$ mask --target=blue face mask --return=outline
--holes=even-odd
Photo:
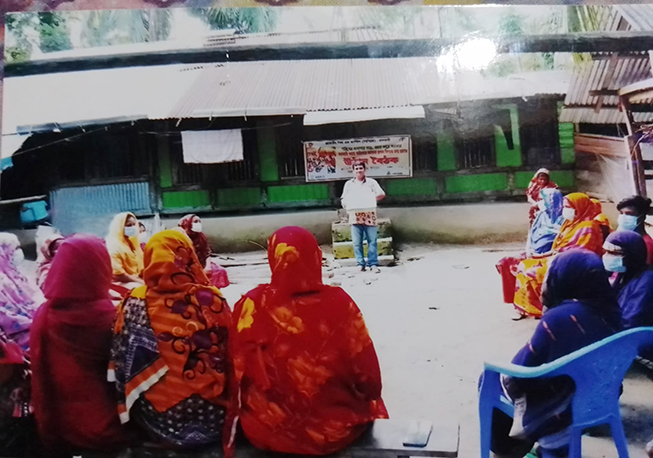
[[[622,214],[620,214],[618,218],[618,230],[626,230],[635,231],[639,224],[639,219],[637,216]]]
[[[624,265],[624,260],[623,256],[622,256],[607,253],[602,256],[604,267],[607,271],[613,272],[622,273],[626,272],[626,268]]]

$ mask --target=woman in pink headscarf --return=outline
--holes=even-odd
[[[18,239],[13,233],[0,233],[0,328],[10,340],[16,342],[28,356],[29,350],[29,331],[35,311],[44,301],[41,291],[24,276],[18,268],[25,258]]]
[[[37,312],[31,329],[32,361],[32,399],[37,427],[45,450],[52,455],[82,449],[105,450],[126,445],[127,435],[119,420],[117,408],[117,397],[113,385],[107,381],[106,372],[109,363],[113,324],[117,312],[108,295],[112,280],[112,269],[109,254],[102,239],[88,235],[77,235],[64,241],[52,264],[52,268],[43,288],[47,301]]]

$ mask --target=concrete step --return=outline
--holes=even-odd
[[[332,222],[332,243],[351,241],[351,226],[346,222]],[[378,235],[378,239],[391,237],[391,220],[386,218],[377,219]]]
[[[343,259],[354,258],[354,251],[353,242],[349,241],[347,242],[337,242],[333,244],[333,254],[335,259]],[[392,237],[388,237],[377,240],[378,253],[379,256],[386,255],[393,255],[392,241]],[[363,246],[365,257],[367,254],[367,241],[364,241]]]

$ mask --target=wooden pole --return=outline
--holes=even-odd
[[[639,139],[641,135],[635,132],[635,124],[631,109],[630,103],[627,96],[620,96],[619,100],[626,119],[626,124],[628,131],[627,143],[632,163],[633,175],[637,194],[646,197],[647,195],[647,190],[646,181]]]

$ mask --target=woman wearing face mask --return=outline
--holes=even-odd
[[[528,201],[531,206],[529,210],[529,223],[532,225],[538,212],[544,210],[544,206],[540,203],[542,198],[540,191],[549,188],[557,189],[558,187],[554,182],[550,180],[550,172],[545,168],[540,168],[535,174],[531,180],[526,193]]]
[[[515,294],[514,305],[519,315],[513,319],[519,319],[529,316],[540,317],[542,313],[541,290],[550,256],[576,248],[583,248],[600,255],[602,254],[603,235],[596,220],[596,208],[587,195],[580,193],[572,193],[565,197],[562,214],[565,221],[553,243],[551,252],[543,256],[534,256],[521,262],[517,268],[518,289]]]
[[[618,294],[618,298],[624,329],[646,326],[653,326],[653,272],[646,262],[646,246],[642,237],[634,231],[616,231],[608,237],[604,245],[605,253],[602,258],[606,270],[615,273],[612,280],[614,289]],[[642,356],[653,361],[653,348],[649,347],[642,352]]]
[[[143,252],[138,237],[139,231],[138,226],[138,222],[134,214],[127,212],[116,215],[111,222],[108,235],[106,238],[106,243],[111,259],[113,278],[112,290],[119,295],[122,296],[134,287],[142,284],[141,276],[143,269]]]
[[[615,296],[609,285],[608,276],[598,255],[583,249],[573,249],[557,256],[552,260],[547,276],[542,298],[546,310],[531,339],[513,358],[512,363],[528,367],[536,367],[550,362],[610,336],[621,329],[620,316]],[[500,457],[509,456],[524,456],[536,441],[551,457],[567,457],[569,438],[567,429],[571,422],[571,398],[574,392],[574,383],[564,376],[548,379],[515,379],[503,376],[502,385],[515,405],[515,414],[513,419],[498,411],[494,414],[492,450]],[[517,450],[524,451],[520,455]]]
[[[651,200],[641,196],[636,195],[625,199],[618,203],[617,208],[620,213],[618,221],[618,230],[630,230],[639,233],[643,238],[647,248],[647,264],[653,265],[653,239],[647,233],[645,229],[645,220],[650,208]]]
[[[0,233],[0,328],[9,339],[19,344],[23,351],[28,355],[29,349],[29,332],[35,312],[45,299],[39,289],[29,281],[21,272],[19,267],[24,260],[24,255],[17,237],[9,233]]]
[[[221,288],[228,287],[230,283],[227,274],[226,269],[210,259],[211,257],[211,249],[209,245],[207,237],[202,231],[202,223],[200,217],[194,214],[190,214],[183,217],[179,222],[179,227],[183,229],[190,238],[193,243],[194,248],[201,265],[204,267],[212,285]]]

